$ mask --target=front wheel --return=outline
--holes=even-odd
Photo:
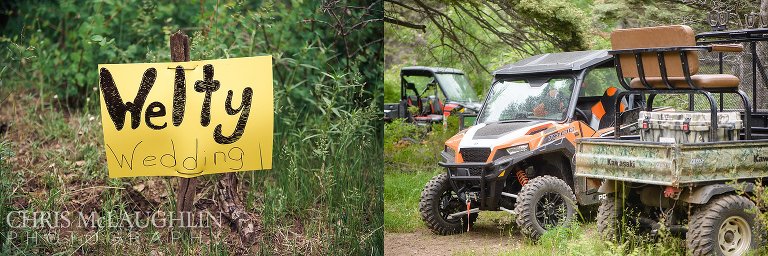
[[[760,229],[756,224],[756,213],[759,212],[752,201],[745,197],[736,195],[724,195],[713,199],[694,213],[690,219],[689,228],[686,237],[687,248],[692,255],[744,255],[748,250],[756,248],[761,242]]]
[[[569,223],[573,220],[576,213],[576,198],[571,189],[563,180],[552,176],[545,175],[533,179],[524,185],[519,193],[515,210],[517,214],[517,223],[521,228],[522,233],[533,240],[538,240],[545,231],[550,228],[564,225]]]
[[[461,233],[467,230],[467,221],[471,227],[477,218],[477,213],[471,214],[469,219],[466,214],[456,218],[449,218],[449,215],[457,212],[466,211],[466,205],[451,188],[450,182],[446,174],[441,174],[436,176],[427,183],[421,194],[419,209],[422,219],[430,230],[434,233],[440,235],[448,235]]]

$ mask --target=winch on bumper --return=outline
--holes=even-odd
[[[510,154],[506,149],[499,149],[494,155],[495,160],[487,162],[481,162],[484,158],[486,161],[491,153],[491,148],[463,148],[459,150],[466,162],[462,163],[454,163],[454,155],[449,152],[443,151],[441,154],[443,161],[439,162],[439,165],[446,168],[451,185],[453,189],[462,200],[466,200],[467,193],[478,194],[477,198],[469,198],[478,200],[479,206],[479,210],[500,210],[499,195],[517,199],[515,194],[504,192],[504,186],[509,175],[515,175],[513,167],[524,160],[536,154],[541,154],[540,150],[529,151],[526,144],[511,147],[512,148],[519,147],[525,145],[525,149]],[[465,182],[479,187],[479,191],[466,191],[467,189],[475,186],[461,186],[456,183]],[[512,212],[509,209],[501,208],[501,210]]]

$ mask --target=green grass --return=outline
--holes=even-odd
[[[411,232],[423,226],[418,210],[418,204],[421,191],[429,180],[443,170],[437,164],[441,158],[440,153],[444,148],[444,142],[457,132],[458,118],[450,117],[447,121],[448,127],[446,128],[440,123],[427,127],[407,123],[400,119],[384,125],[384,194],[384,227],[387,232]]]
[[[10,159],[14,154],[9,141],[4,140],[0,140],[0,216],[6,216],[10,210],[14,210],[10,206],[13,199],[18,195],[13,192],[18,176],[12,171]],[[5,234],[10,228],[7,222],[3,221],[0,225],[0,234]],[[0,250],[5,251],[6,246],[4,242],[0,246]]]
[[[444,148],[444,141],[457,132],[458,119],[449,117],[447,130],[440,124],[434,124],[430,127],[419,126],[405,122],[401,119],[385,124],[384,129],[384,225],[385,230],[389,232],[410,232],[419,228],[424,227],[418,211],[418,205],[421,191],[429,180],[442,170],[437,164],[440,158],[440,153]]]
[[[422,172],[408,173],[390,172],[384,174],[384,199],[385,203],[384,212],[384,224],[386,232],[411,232],[424,226],[418,211],[418,205],[421,192],[425,184],[438,172]]]
[[[382,221],[381,212],[382,204],[380,192],[383,183],[380,163],[381,147],[376,138],[376,128],[364,120],[373,120],[376,113],[373,108],[352,112],[346,119],[339,119],[328,122],[316,121],[317,128],[313,130],[303,130],[293,131],[276,137],[276,142],[285,139],[285,145],[276,157],[281,160],[275,163],[274,170],[269,172],[255,172],[244,174],[244,180],[257,181],[249,184],[251,191],[263,191],[264,204],[253,209],[262,214],[267,234],[278,236],[284,232],[283,227],[302,225],[305,236],[293,240],[285,241],[313,247],[311,251],[317,252],[356,249],[379,250],[374,245],[381,242],[381,237],[375,236],[375,232],[382,232],[380,224],[376,226],[370,225]],[[264,246],[279,246],[266,240]],[[321,242],[320,237],[328,242]]]
[[[596,236],[594,231],[595,227],[593,223],[585,225],[575,225],[569,228],[562,227],[550,231],[544,234],[539,243],[534,243],[530,241],[524,241],[519,248],[499,253],[496,255],[522,256],[523,255],[539,256],[560,255],[617,255],[610,250],[610,245],[604,242]],[[467,255],[490,254],[491,252],[480,250],[473,250],[461,251],[453,255]]]

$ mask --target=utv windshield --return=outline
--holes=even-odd
[[[472,88],[468,80],[465,75],[461,74],[449,74],[446,73],[442,74],[436,74],[436,77],[440,83],[442,88],[445,95],[449,100],[454,101],[466,103],[471,102],[478,102],[479,100],[476,93]]]
[[[541,79],[500,80],[493,84],[484,107],[481,112],[478,118],[479,123],[501,122],[505,121],[530,119],[563,120],[569,105],[573,88],[574,79],[570,78],[545,78]]]

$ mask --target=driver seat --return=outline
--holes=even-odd
[[[607,89],[596,104],[592,106],[591,111],[592,115],[589,126],[595,131],[612,126],[614,124],[616,111],[615,106],[616,97],[618,97],[618,89],[612,86]],[[628,105],[625,97],[619,104],[619,112],[624,112]]]
[[[442,103],[437,97],[433,96],[429,96],[426,100],[426,105],[425,108],[429,109],[425,111],[426,115],[414,117],[417,121],[434,122],[442,122],[443,118],[442,107]]]
[[[433,96],[429,96],[428,98],[430,111],[430,114],[437,114],[442,115],[443,113],[443,105],[441,100],[437,97]]]

